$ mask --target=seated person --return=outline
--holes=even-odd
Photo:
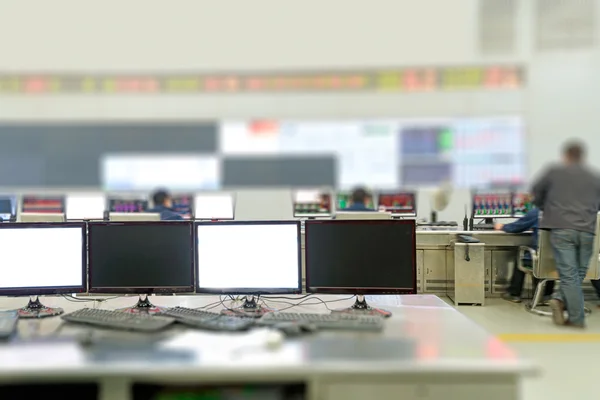
[[[532,229],[532,242],[530,246],[532,249],[537,250],[538,242],[538,232],[539,210],[535,207],[518,220],[512,223],[506,224],[496,223],[495,230],[501,230],[507,233],[521,233]],[[525,276],[524,272],[515,267],[512,276],[510,284],[508,288],[507,293],[503,294],[502,298],[515,303],[521,303],[521,293],[523,288]],[[552,294],[554,287],[554,281],[550,281],[546,283],[544,296],[546,297]],[[525,253],[522,263],[525,267],[532,268],[532,260],[529,253]],[[536,288],[539,281],[537,278],[533,277],[533,283]]]
[[[372,211],[376,210],[366,207],[370,200],[372,198],[365,188],[357,188],[352,191],[350,202],[350,206],[342,210],[343,211],[367,212]]]
[[[184,220],[183,216],[176,212],[172,208],[172,198],[170,194],[165,190],[159,190],[154,193],[152,197],[154,205],[154,207],[146,212],[153,213],[159,213],[162,221],[169,221]]]

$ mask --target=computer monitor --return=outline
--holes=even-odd
[[[116,222],[131,222],[158,221],[162,220],[159,213],[144,213],[146,212],[138,213],[130,213],[126,212],[124,213],[109,213],[109,220]]]
[[[243,313],[250,316],[259,316],[270,310],[257,305],[254,296],[265,294],[294,294],[301,293],[301,244],[300,221],[231,221],[227,222],[196,222],[196,232],[197,242],[196,259],[197,293],[212,293],[237,295],[242,294],[247,295],[245,304],[237,310],[225,310],[225,313]]]
[[[320,190],[298,190],[293,192],[294,217],[299,218],[327,217],[331,215],[331,208],[332,198],[331,193]]]
[[[145,199],[135,198],[121,198],[111,197],[108,201],[108,212],[129,213],[137,213],[146,212],[149,208],[149,201]]]
[[[0,195],[0,222],[8,222],[15,219],[16,215],[16,201],[15,196]]]
[[[162,309],[151,304],[146,296],[152,293],[194,292],[194,262],[193,258],[194,246],[192,222],[187,221],[167,222],[88,222],[89,257],[88,278],[88,293],[141,294],[137,305],[124,311],[133,312],[157,312]]]
[[[103,219],[106,206],[106,199],[104,195],[100,193],[91,193],[89,194],[82,193],[68,194],[66,197],[66,220],[101,220]]]
[[[199,194],[194,197],[194,216],[196,220],[234,220],[234,196],[231,194],[223,194]]]
[[[34,223],[53,222],[55,223],[64,222],[65,218],[65,214],[49,213],[31,213],[21,213],[19,217],[20,222],[25,223]]]
[[[348,192],[338,192],[336,195],[336,210],[340,211],[350,207],[351,203],[352,194]],[[370,209],[375,209],[374,204],[373,198],[371,196],[367,202],[366,207]]]
[[[60,308],[49,308],[40,303],[37,296],[85,292],[87,259],[86,248],[86,232],[84,223],[63,223],[59,224],[37,223],[2,223],[0,227],[0,241],[2,248],[2,262],[0,262],[0,296],[32,296],[28,305],[18,311],[20,318],[37,318],[58,315],[64,311]]]
[[[534,207],[533,202],[533,197],[531,194],[523,192],[516,192],[512,194],[512,217],[521,217],[531,210]]]
[[[21,213],[37,213],[60,214],[64,214],[65,210],[65,200],[64,196],[42,195],[23,195],[21,202]]]
[[[311,220],[305,222],[305,252],[306,290],[310,293],[339,294],[356,294],[360,296],[352,308],[343,310],[347,312],[366,312],[389,317],[389,312],[370,308],[364,299],[365,294],[416,294],[416,244],[415,221],[411,219],[399,219],[397,220]]]
[[[474,219],[481,218],[487,219],[489,220],[497,218],[510,218],[512,214],[512,208],[513,202],[511,193],[475,193],[472,197],[472,215]]]
[[[172,209],[176,212],[181,215],[186,219],[191,219],[193,215],[193,210],[194,196],[190,194],[176,194],[172,196]]]
[[[416,196],[414,192],[379,192],[377,195],[377,209],[380,211],[389,212],[394,216],[401,216],[412,217],[416,216]]]
[[[345,212],[341,211],[335,213],[335,219],[342,220],[387,220],[392,219],[392,214],[388,212],[355,212],[349,211]]]

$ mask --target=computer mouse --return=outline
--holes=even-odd
[[[294,322],[283,322],[285,323],[280,323],[273,326],[274,329],[278,330],[283,333],[287,337],[293,337],[300,336],[307,333],[312,333],[317,331],[317,327],[311,324]]]

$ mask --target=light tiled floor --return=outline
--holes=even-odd
[[[525,311],[522,304],[513,304],[500,299],[486,299],[486,305],[482,307],[460,306],[458,310],[491,332],[504,338],[522,356],[537,362],[542,367],[542,376],[527,379],[523,389],[524,400],[562,400],[566,398],[576,400],[598,399],[596,381],[600,376],[600,310],[594,303],[588,303],[593,312],[587,319],[587,329],[581,331],[553,325],[550,318],[534,315]]]

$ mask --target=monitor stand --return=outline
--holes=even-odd
[[[235,308],[225,309],[220,312],[225,315],[238,317],[259,318],[268,313],[276,311],[275,310],[261,305],[257,302],[258,297],[252,296],[245,296],[244,303],[242,306]]]
[[[137,304],[132,307],[118,309],[118,311],[122,311],[127,313],[138,314],[153,314],[162,312],[167,308],[163,307],[154,306],[149,299],[147,294],[143,294],[139,296]]]
[[[357,298],[355,302],[351,307],[337,310],[333,310],[332,313],[343,313],[348,314],[367,315],[378,316],[388,318],[393,314],[389,311],[372,307],[368,305],[363,295],[357,295]]]
[[[63,308],[52,308],[44,306],[39,300],[38,296],[30,296],[28,304],[24,307],[17,310],[19,318],[40,318],[56,316],[63,314],[64,312]]]

